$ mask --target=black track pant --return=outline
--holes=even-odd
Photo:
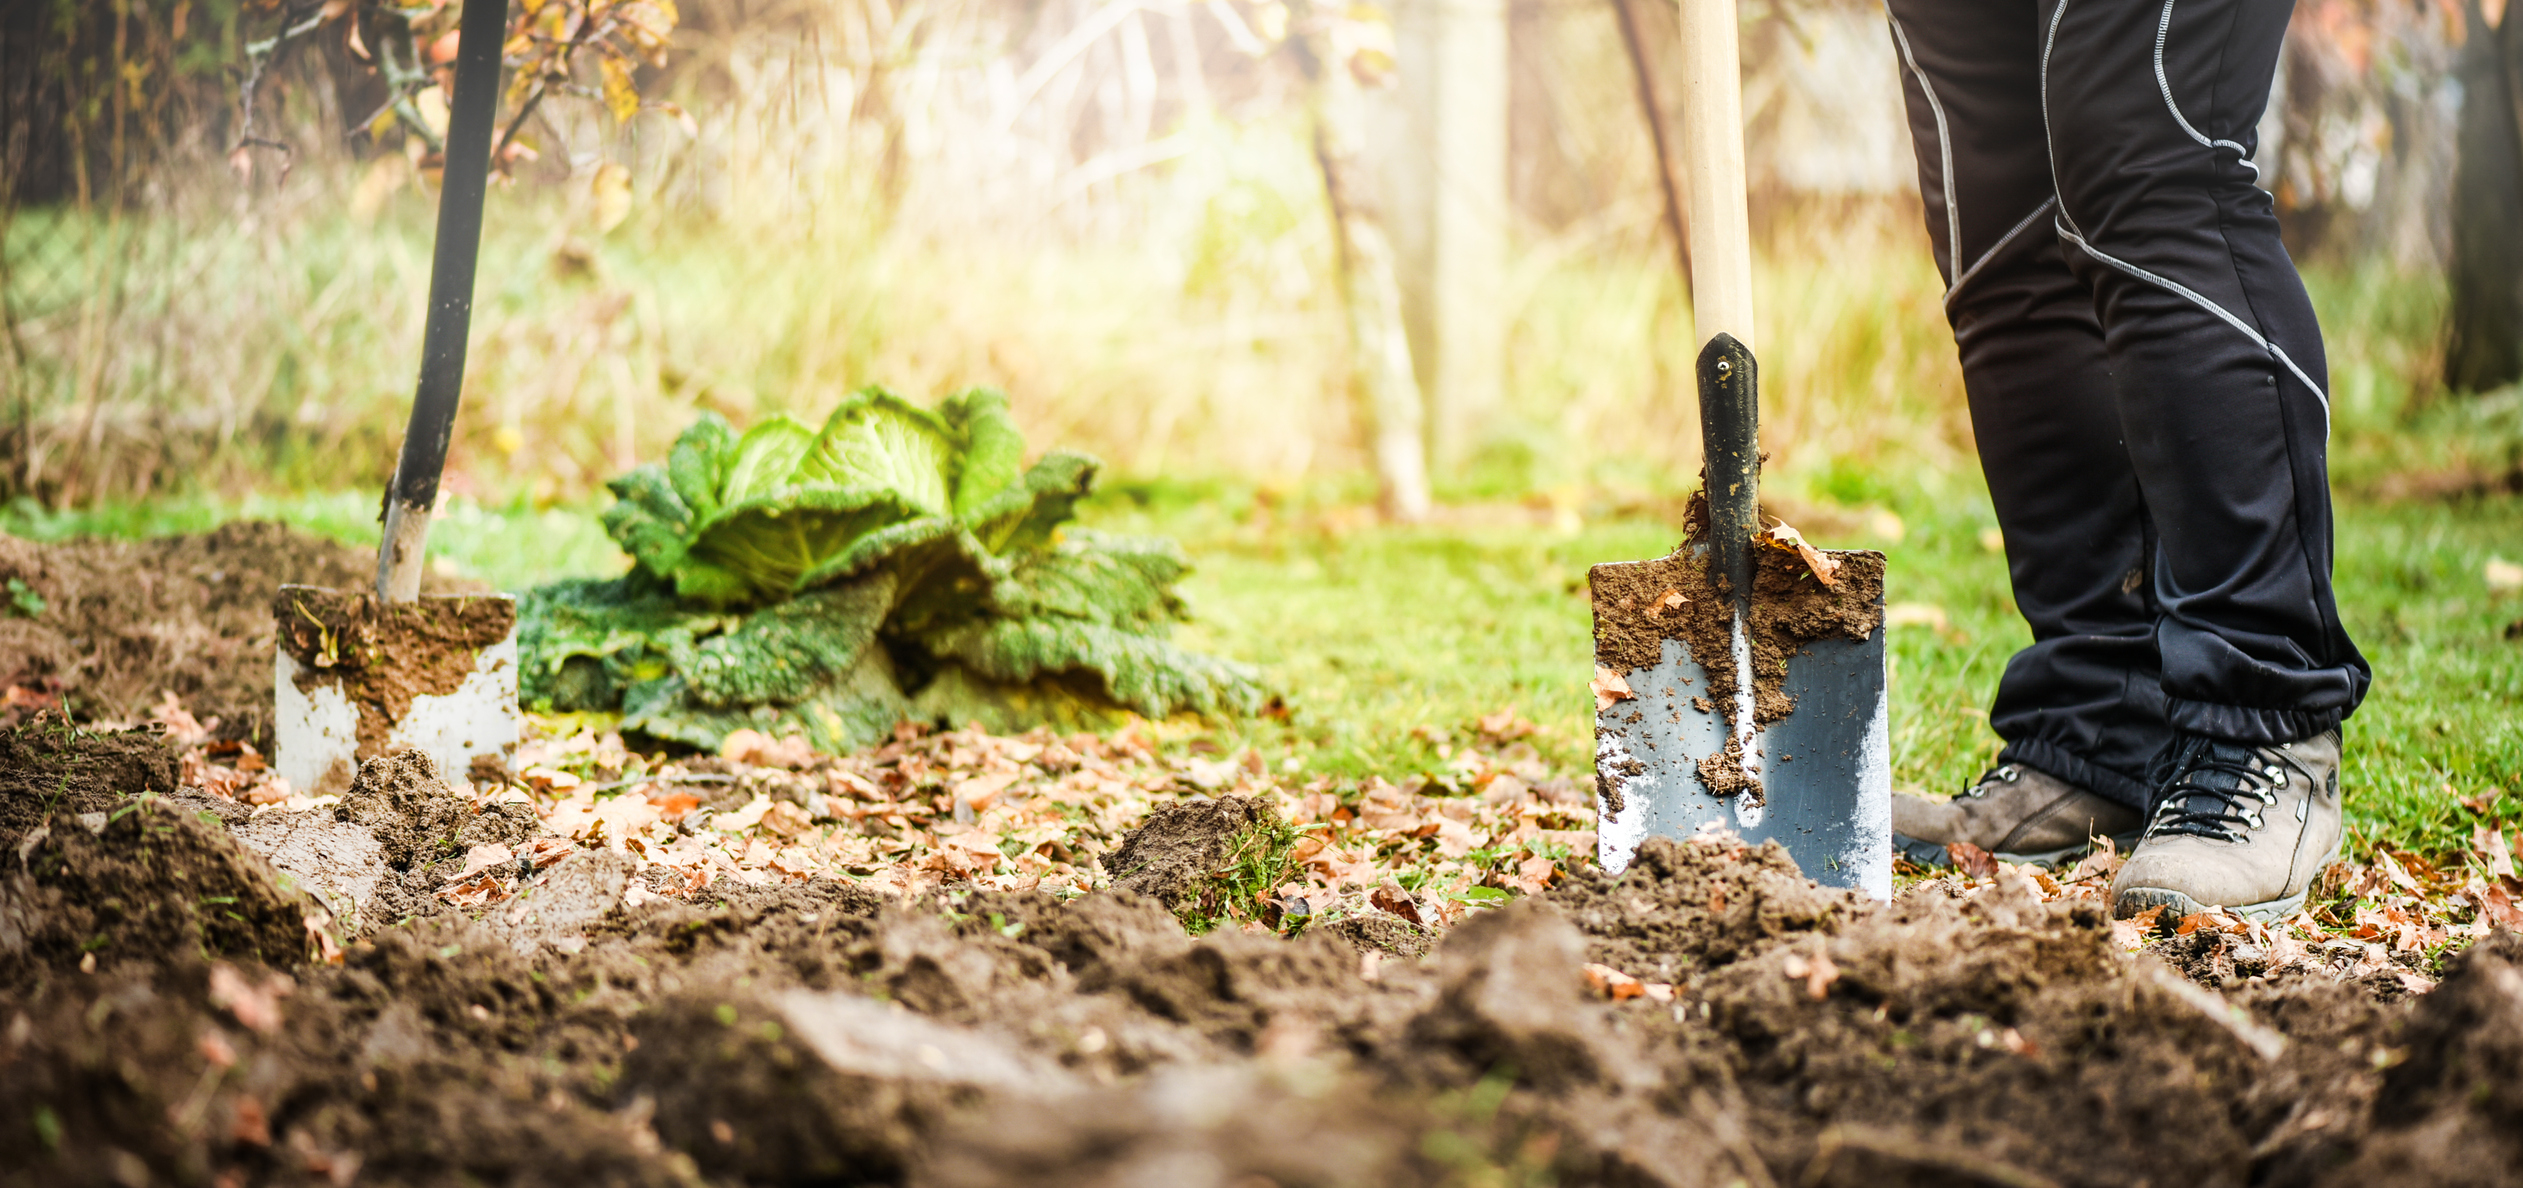
[[[1990,716],[2008,762],[2023,762],[2143,809],[2145,768],[2173,729],[2262,744],[2303,738],[2339,723],[2360,702],[2371,674],[2339,622],[2331,591],[2332,529],[2326,474],[2327,372],[2316,320],[2250,162],[2292,0],[1889,0],[1931,238],[1942,273],[1983,467],[2005,539],[2016,600],[2036,640],[2008,663]]]

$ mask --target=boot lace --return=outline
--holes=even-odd
[[[1995,791],[1999,783],[2012,784],[2020,778],[2021,769],[2012,763],[1992,767],[1964,789],[1962,795],[1969,798],[1983,798]]]
[[[2205,738],[2188,738],[2170,748],[2156,770],[2156,810],[2146,832],[2149,837],[2184,834],[2235,842],[2244,841],[2243,828],[2258,830],[2264,826],[2263,810],[2279,802],[2275,790],[2286,779],[2283,768],[2267,763],[2249,746]]]

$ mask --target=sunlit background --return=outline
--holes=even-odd
[[[1616,0],[1415,0],[1338,8],[1240,0],[683,0],[666,50],[625,77],[636,95],[560,86],[520,125],[510,179],[493,186],[442,550],[453,565],[509,585],[623,563],[592,525],[605,478],[660,455],[697,413],[821,415],[846,389],[877,382],[924,400],[975,383],[1005,389],[1032,443],[1099,454],[1115,497],[1097,515],[1183,536],[1204,568],[1202,641],[1265,662],[1376,741],[1508,695],[1583,746],[1583,566],[1662,550],[1698,462],[1689,316],[1641,86]],[[394,106],[334,5],[217,0],[61,1],[0,15],[0,162],[0,496],[13,532],[156,531],[238,514],[278,514],[358,539],[393,461],[418,361],[444,100],[433,86]],[[2330,336],[2345,602],[2384,673],[2382,720],[2424,759],[2375,777],[2416,797],[2447,783],[2516,779],[2516,654],[2497,629],[2523,611],[2479,576],[2498,550],[2523,559],[2523,398],[2502,373],[2523,328],[2455,294],[2483,226],[2521,221],[2513,118],[2494,103],[2523,68],[2523,36],[2501,0],[2308,0],[2298,5],[2258,155]],[[1818,541],[1893,550],[1904,782],[1961,779],[1995,745],[1973,714],[2023,629],[2011,614],[1922,221],[1894,54],[1880,5],[1862,0],[1744,0],[1742,38],[1770,493]],[[1395,423],[1360,366],[1327,170],[1347,164],[1364,214],[1387,233],[1434,523],[1399,534],[1378,525],[1377,425]],[[1671,0],[1631,0],[1635,45],[1669,130],[1681,119]],[[312,19],[312,32],[261,58],[252,43]],[[240,120],[241,84],[262,60],[251,129]]]

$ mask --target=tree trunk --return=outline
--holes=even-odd
[[[1664,117],[1664,108],[1635,6],[1637,0],[1613,0],[1643,117],[1653,150],[1664,209],[1664,222],[1676,252],[1681,287],[1686,301],[1691,295],[1691,258],[1684,201],[1677,180],[1673,149]]]
[[[1509,61],[1506,0],[1399,0],[1395,10],[1397,54],[1407,133],[1399,154],[1391,227],[1397,232],[1406,325],[1432,418],[1434,453],[1442,466],[1459,467],[1478,449],[1504,396],[1506,324],[1502,305],[1508,212]]]
[[[1315,145],[1339,249],[1340,284],[1347,320],[1351,387],[1364,403],[1380,490],[1380,505],[1387,518],[1407,523],[1425,519],[1430,509],[1422,400],[1403,314],[1395,251],[1382,223],[1383,209],[1363,149],[1365,112],[1358,84],[1326,13],[1299,15],[1308,30],[1302,48],[1311,86]]]
[[[2500,23],[2489,26],[2478,0],[2465,4],[2469,27],[2463,72],[2464,92],[2453,200],[2449,333],[2444,370],[2446,386],[2461,391],[2486,391],[2523,379],[2523,3],[2507,0]]]

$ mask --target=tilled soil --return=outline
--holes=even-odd
[[[136,721],[170,692],[206,722],[217,718],[220,736],[269,745],[274,653],[273,601],[283,583],[358,589],[374,582],[375,555],[273,522],[234,522],[203,534],[141,541],[87,540],[42,545],[0,533],[0,588],[14,581],[26,589],[23,603],[0,596],[0,686],[14,695],[0,702],[0,724],[14,723],[38,709],[64,708],[82,720]],[[433,592],[474,592],[475,585],[429,575],[424,587]]]
[[[1446,931],[1425,958],[1400,957],[1327,931],[1186,933],[1160,900],[1204,851],[1198,832],[1248,829],[1255,803],[1176,812],[1126,848],[1166,884],[1059,899],[1038,893],[944,892],[905,902],[825,878],[663,899],[632,882],[629,862],[604,850],[568,850],[511,902],[464,913],[432,894],[470,838],[530,833],[503,805],[476,806],[380,759],[340,806],[298,816],[374,847],[369,870],[400,907],[338,922],[269,822],[153,783],[166,772],[141,735],[64,735],[0,739],[0,1184],[594,1184],[1229,1185],[2523,1184],[2523,937],[2499,932],[2452,960],[2432,992],[2244,972],[2229,959],[2125,953],[2091,901],[2046,902],[2021,882],[1925,883],[1888,905],[1813,886],[1775,847],[1649,841],[1621,877],[1582,875]],[[1589,961],[1674,988],[1613,1002],[1588,989]]]

